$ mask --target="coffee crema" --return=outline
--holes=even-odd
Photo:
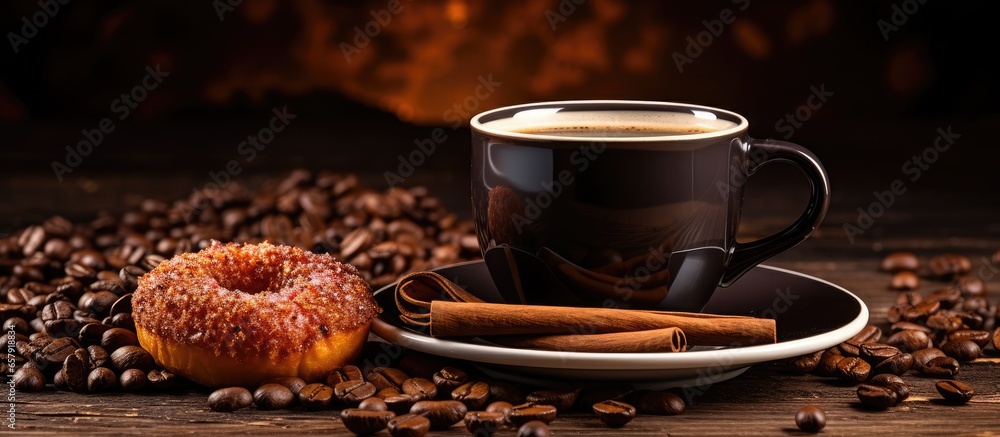
[[[736,127],[738,123],[728,120],[716,118],[715,114],[704,111],[681,112],[675,111],[562,111],[556,108],[541,110],[528,110],[517,113],[509,118],[494,120],[483,123],[483,127],[530,135],[543,135],[582,138],[637,138],[704,134],[722,131]]]

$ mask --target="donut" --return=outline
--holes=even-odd
[[[213,244],[197,253],[181,254],[163,262],[141,278],[133,295],[133,315],[139,342],[163,368],[208,387],[255,387],[264,380],[282,376],[297,376],[309,382],[318,381],[353,358],[366,342],[371,322],[380,311],[369,286],[359,275],[356,267],[338,262],[331,256],[310,253],[294,247],[259,244]]]

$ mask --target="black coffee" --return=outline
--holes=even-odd
[[[628,138],[688,135],[710,133],[733,128],[737,126],[735,122],[718,118],[713,114],[702,111],[681,112],[663,111],[577,111],[529,110],[515,114],[511,117],[484,122],[483,127],[530,135],[548,135],[583,138]]]
[[[550,135],[570,137],[648,137],[697,134],[715,132],[716,130],[695,126],[678,126],[674,127],[666,126],[622,126],[593,124],[591,125],[561,125],[519,128],[512,131],[519,133],[541,135]]]

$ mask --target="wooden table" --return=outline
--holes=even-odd
[[[778,363],[758,364],[738,378],[711,386],[704,394],[696,397],[684,415],[668,417],[640,416],[621,431],[611,431],[587,413],[562,414],[552,425],[553,435],[667,435],[800,434],[793,421],[796,410],[804,404],[817,404],[826,411],[828,423],[823,435],[862,434],[945,434],[986,432],[1000,433],[1000,358],[983,358],[962,366],[960,378],[975,387],[977,395],[965,406],[942,405],[932,384],[937,380],[908,375],[912,395],[906,402],[885,412],[873,412],[860,407],[853,388],[822,377],[794,375]],[[887,307],[893,302],[897,293],[887,290],[888,275],[878,271],[878,263],[888,250],[913,249],[925,260],[931,255],[947,251],[968,254],[974,261],[975,270],[1000,244],[997,207],[954,193],[915,193],[900,202],[852,244],[842,230],[843,223],[856,221],[856,208],[872,202],[870,190],[840,191],[824,226],[808,241],[768,263],[799,271],[837,283],[861,296],[871,309],[871,322],[885,325]],[[312,412],[299,408],[273,412],[248,409],[234,413],[213,413],[206,407],[207,390],[194,390],[173,394],[112,394],[84,395],[50,390],[40,393],[17,393],[16,420],[18,435],[45,434],[55,432],[165,435],[182,434],[342,434],[346,432],[332,411]],[[771,232],[792,219],[798,206],[764,202],[748,213],[740,233],[749,239]],[[1000,299],[1000,274],[987,281],[992,303]],[[926,293],[943,285],[925,280],[920,290]],[[464,428],[458,425],[441,435],[467,435]],[[447,193],[447,183],[439,187]],[[509,430],[498,435],[514,435]]]

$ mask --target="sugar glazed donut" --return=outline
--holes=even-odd
[[[279,376],[298,376],[307,381],[317,381],[353,358],[365,343],[371,322],[380,310],[368,285],[351,265],[339,263],[332,256],[315,254],[296,248],[268,244],[215,244],[197,253],[186,253],[165,261],[141,278],[133,297],[133,314],[140,343],[162,367],[198,383],[211,387],[236,386],[254,387],[263,380]]]

